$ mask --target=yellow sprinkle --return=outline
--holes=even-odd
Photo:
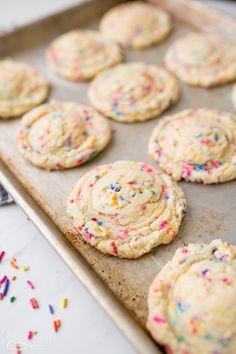
[[[114,205],[118,205],[117,196],[115,193],[112,197],[112,202]]]
[[[29,269],[28,265],[23,265],[22,268],[23,271],[28,271]]]
[[[61,304],[62,308],[66,308],[67,306],[67,298],[63,298],[61,302]]]
[[[195,159],[194,157],[195,162],[199,162],[201,160],[201,156],[199,155],[195,155]]]

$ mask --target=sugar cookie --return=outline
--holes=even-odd
[[[153,158],[158,162],[161,168],[171,175],[176,180],[184,179],[192,182],[217,183],[228,181],[236,178],[236,116],[230,113],[224,112],[214,109],[203,109],[191,109],[182,111],[172,116],[167,116],[158,121],[157,125],[153,131],[149,143],[149,152]]]
[[[165,346],[167,353],[172,354],[235,354],[236,344],[236,246],[230,245],[218,239],[209,244],[191,244],[177,250],[173,258],[162,269],[153,282],[149,290],[148,301],[149,315],[148,313],[147,327],[156,341],[160,344]]]
[[[39,71],[26,64],[14,61],[10,59],[0,60],[0,118],[5,119],[17,117],[43,102],[48,97],[49,88],[45,79]]]
[[[80,81],[92,79],[97,74],[103,70],[112,66],[118,63],[122,60],[122,53],[120,47],[115,43],[103,37],[99,32],[88,30],[75,30],[62,35],[53,41],[47,52],[47,56],[49,67],[57,74],[69,80]]]
[[[124,258],[137,258],[150,251],[153,247],[171,242],[178,232],[185,208],[185,199],[181,188],[167,175],[155,170],[148,164],[128,161],[119,161],[112,164],[102,165],[94,168],[78,181],[69,197],[67,207],[67,213],[73,220],[74,227],[84,240],[104,253]]]
[[[145,121],[158,115],[176,101],[179,96],[179,91],[176,80],[164,69],[158,66],[139,63],[129,63],[127,64],[121,64],[98,75],[92,82],[89,91],[89,99],[94,106],[106,116],[122,122],[128,122]]]
[[[172,25],[169,15],[156,7],[152,5],[137,1],[136,1],[116,6],[107,12],[103,17],[100,24],[100,30],[106,37],[116,41],[125,47],[140,48],[148,47],[164,40],[171,31]]]
[[[17,144],[23,156],[33,164],[49,170],[58,169],[64,169],[78,166],[92,158],[106,146],[110,140],[111,132],[110,126],[107,120],[94,110],[89,107],[69,102],[54,101],[36,108],[25,115],[22,120],[20,129],[17,140]]]
[[[226,40],[216,36],[199,33],[191,33],[176,41],[168,50],[165,56],[165,61],[166,67],[180,79],[185,82],[192,85],[206,87],[221,85],[225,84],[236,79],[236,44],[232,42],[227,42]]]

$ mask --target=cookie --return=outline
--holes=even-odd
[[[67,213],[73,220],[74,228],[85,241],[105,254],[117,256],[123,258],[137,258],[150,251],[153,247],[171,242],[178,232],[185,209],[185,199],[181,188],[167,175],[155,170],[150,166],[144,163],[125,161],[120,161],[110,164],[98,166],[87,173],[78,181],[69,197],[67,205]]]
[[[36,108],[29,112],[23,117],[17,139],[17,144],[20,151],[26,160],[37,166],[50,170],[70,168],[81,165],[92,158],[105,148],[109,141],[111,136],[111,130],[108,121],[97,112],[89,107],[69,102],[53,101],[49,103]]]
[[[172,24],[169,15],[156,7],[152,5],[137,1],[136,1],[116,6],[107,12],[103,17],[100,23],[100,31],[108,38],[116,41],[125,47],[138,48],[144,48],[162,42],[169,34],[172,28]]]
[[[58,75],[66,79],[77,81],[87,80],[91,79],[100,72],[105,69],[115,65],[122,60],[122,55],[121,48],[115,43],[103,37],[99,32],[88,30],[75,30],[62,35],[53,41],[47,52],[47,60],[50,68]]]
[[[231,97],[234,108],[236,109],[236,84],[234,84],[232,90],[232,92]]]
[[[181,80],[189,84],[196,86],[208,87],[222,85],[227,83],[236,79],[236,44],[232,42],[228,42],[224,39],[217,36],[209,35],[201,33],[190,33],[173,43],[165,55],[165,66]]]
[[[21,115],[43,102],[47,97],[49,92],[49,88],[45,78],[41,74],[39,71],[26,64],[14,61],[10,59],[0,60],[0,119],[6,119],[20,116]]]
[[[174,256],[162,269],[153,282],[149,290],[148,301],[148,314],[147,327],[154,339],[166,348],[167,353],[172,354],[234,354],[236,346],[236,308],[235,304],[236,298],[236,246],[230,245],[218,239],[209,244],[191,244],[177,250]]]
[[[228,181],[236,178],[236,115],[214,109],[201,108],[203,109],[188,109],[171,116],[167,116],[158,121],[157,125],[153,131],[149,143],[149,153],[158,163],[161,168],[172,176],[177,181],[183,179],[194,182],[213,183],[218,183]]]
[[[121,122],[128,122],[145,121],[158,115],[176,101],[179,96],[179,90],[175,79],[164,69],[158,66],[139,63],[129,63],[127,64],[121,64],[98,75],[92,82],[89,89],[89,98],[94,107],[107,116]]]

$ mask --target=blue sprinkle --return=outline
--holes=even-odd
[[[196,162],[194,165],[196,169],[200,171],[204,170],[204,169],[200,164],[196,164]]]
[[[207,340],[211,340],[213,338],[212,334],[208,333],[203,337]]]
[[[7,294],[9,286],[9,279],[7,278],[4,284],[4,288],[2,294],[4,298]]]
[[[104,223],[102,221],[98,221],[98,225],[102,225]]]
[[[91,118],[88,114],[85,118],[86,121],[89,121]]]
[[[68,141],[67,139],[66,146],[70,148],[71,146],[72,148],[72,142],[70,138]]]
[[[115,184],[111,184],[110,186],[112,190],[116,190],[114,191],[118,192],[122,189],[121,188],[119,185]]]
[[[119,198],[122,202],[123,201],[126,199],[122,196],[119,196]]]
[[[205,269],[201,272],[202,276],[205,276],[209,270],[207,269]]]
[[[176,305],[178,310],[182,313],[185,311],[184,305],[181,303],[177,303]]]
[[[48,304],[50,305],[48,305],[50,313],[53,314],[54,314],[54,311],[52,305]]]

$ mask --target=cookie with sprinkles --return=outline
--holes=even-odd
[[[208,244],[191,244],[177,250],[174,256],[162,269],[153,282],[149,290],[148,301],[148,312],[147,327],[154,339],[166,348],[167,353],[174,354],[234,354],[236,346],[236,308],[235,304],[236,294],[236,246],[230,245],[218,239]]]
[[[37,166],[50,170],[71,168],[82,164],[91,159],[106,147],[111,137],[111,130],[109,122],[102,116],[92,108],[71,102],[53,101],[49,103],[38,107],[29,112],[23,117],[17,139],[17,144],[20,151],[26,160]]]
[[[234,108],[236,109],[236,84],[234,84],[232,90],[232,92],[231,97]]]
[[[91,83],[88,94],[92,105],[106,116],[121,122],[128,122],[145,121],[158,115],[179,99],[179,90],[176,80],[163,68],[154,65],[150,65],[142,63],[130,63],[126,64],[121,64],[98,75]]]
[[[167,116],[159,120],[152,133],[149,143],[149,153],[164,171],[170,174],[177,181],[183,179],[193,182],[202,182],[208,184],[225,182],[236,178],[236,115],[214,109],[201,108],[203,109],[188,109],[171,116]]]
[[[57,74],[63,78],[75,81],[80,81],[92,79],[96,75],[103,70],[119,63],[122,59],[122,52],[119,45],[107,39],[97,31],[87,30],[75,30],[64,34],[54,40],[47,51],[47,59],[49,67]]]
[[[223,85],[236,79],[236,46],[235,42],[230,42],[218,36],[200,33],[190,33],[173,43],[165,55],[165,66],[181,80],[189,84],[196,86],[209,87]]]
[[[127,161],[119,161],[109,164],[95,167],[81,178],[74,187],[68,199],[67,206],[67,214],[72,218],[74,227],[77,232],[85,241],[105,254],[126,258],[138,258],[160,244],[169,244],[177,234],[184,214],[186,202],[181,188],[167,175],[144,163]]]
[[[26,64],[8,59],[0,60],[0,119],[7,119],[20,116],[41,103],[47,98],[49,91],[49,87],[46,80],[38,70]]]
[[[162,42],[169,34],[172,28],[172,23],[169,15],[155,6],[138,1],[134,1],[114,7],[104,15],[100,23],[100,30],[106,37],[116,41],[125,47],[137,48],[144,48]]]

